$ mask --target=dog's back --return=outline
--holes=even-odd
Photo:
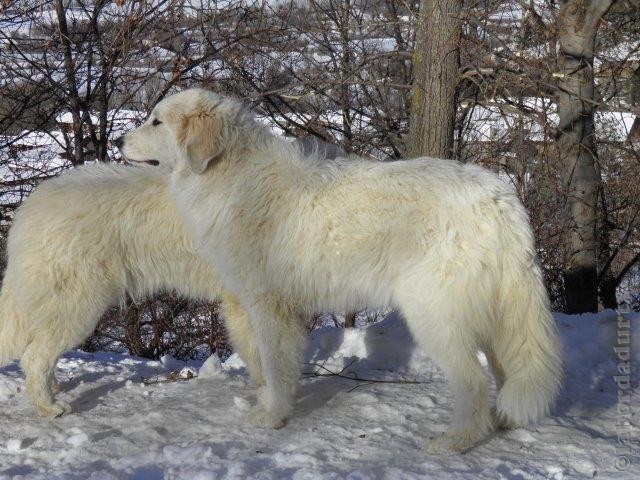
[[[122,299],[125,291],[139,297],[162,290],[178,288],[188,297],[212,300],[219,296],[218,282],[210,267],[196,256],[194,247],[168,195],[165,177],[160,171],[109,164],[98,164],[77,168],[39,185],[17,211],[7,241],[8,262],[0,295],[0,364],[20,356],[26,346],[27,339],[35,329],[52,329],[51,322],[58,321],[50,311],[56,303],[78,303],[78,307],[68,306],[67,310],[83,310],[81,304],[92,310],[89,304],[95,304],[99,310]],[[95,322],[94,318],[87,314],[87,322]],[[65,306],[57,306],[56,311],[63,311]]]

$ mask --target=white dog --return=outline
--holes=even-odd
[[[144,125],[123,136],[121,150],[128,160],[163,164],[171,168],[170,190],[201,255],[212,263],[226,287],[249,312],[267,387],[261,403],[249,417],[255,425],[279,427],[290,412],[305,336],[297,312],[342,311],[358,308],[391,305],[400,309],[416,339],[446,374],[457,402],[449,433],[426,443],[428,453],[451,453],[465,450],[487,435],[494,423],[487,400],[487,378],[477,357],[478,349],[486,353],[499,385],[496,410],[499,419],[513,425],[524,425],[547,414],[559,388],[561,372],[561,348],[536,256],[527,214],[512,189],[493,174],[479,166],[429,158],[383,163],[344,158],[332,163],[302,155],[299,147],[277,136],[256,121],[240,102],[200,89],[185,91],[159,102]]]
[[[41,415],[62,415],[70,410],[70,406],[53,398],[54,369],[60,354],[84,341],[91,333],[107,307],[123,299],[126,290],[136,297],[172,289],[190,298],[214,301],[224,298],[224,314],[232,342],[246,362],[255,381],[263,383],[252,333],[246,314],[235,300],[224,292],[218,278],[211,267],[199,258],[168,193],[167,175],[152,167],[140,168],[102,164],[75,169],[40,185],[17,211],[8,238],[8,263],[0,295],[0,365],[20,356],[27,379],[27,393]]]

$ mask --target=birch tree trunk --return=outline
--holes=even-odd
[[[413,62],[414,74],[410,120],[408,150],[409,156],[419,156],[423,155],[441,158],[453,158],[454,133],[457,98],[458,72],[460,65],[459,47],[461,34],[461,18],[462,0],[422,0],[421,4]]]
[[[557,140],[560,162],[568,191],[567,210],[569,225],[565,242],[569,249],[569,263],[563,275],[567,313],[578,313],[598,310],[598,261],[600,196],[602,192],[602,181],[599,168],[594,129],[594,81],[593,66],[596,33],[601,19],[611,6],[614,0],[559,0],[558,30],[559,52],[558,60],[559,76],[557,99],[559,122]]]

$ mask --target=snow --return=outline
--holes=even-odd
[[[247,400],[245,398],[237,397],[237,396],[233,398],[234,405],[236,406],[238,410],[243,411],[249,411],[251,407],[251,403]]]
[[[640,314],[628,314],[630,328],[618,323],[615,312],[609,311],[598,314],[576,316],[556,315],[566,351],[565,384],[553,414],[534,427],[498,432],[467,454],[449,457],[429,456],[421,448],[424,439],[443,432],[452,414],[452,398],[442,375],[423,352],[416,350],[403,322],[393,312],[380,322],[356,330],[326,327],[312,333],[294,413],[288,424],[281,430],[254,429],[244,419],[256,396],[239,356],[233,355],[226,361],[207,360],[204,364],[178,362],[168,358],[161,362],[112,353],[69,352],[59,362],[57,375],[62,385],[61,400],[71,402],[75,413],[54,420],[37,417],[24,394],[24,380],[16,363],[0,369],[0,479],[18,478],[49,479],[297,479],[510,479],[638,478],[640,459],[635,453],[627,455],[632,465],[625,471],[616,471],[613,463],[625,455],[617,439],[624,438],[625,405],[630,406],[632,418],[639,402],[637,365],[640,365]],[[631,385],[626,386],[620,372],[624,354],[613,351],[615,341],[631,329]],[[164,366],[189,368],[200,375],[189,380],[149,381],[166,379],[170,371]],[[626,427],[636,449],[640,435],[636,427]],[[331,371],[362,379],[358,381],[336,376],[316,376]],[[395,383],[373,383],[368,380],[382,380]]]
[[[17,452],[22,449],[22,445],[23,443],[21,439],[10,439],[7,443],[7,444],[6,448],[8,452],[13,453]]]
[[[201,379],[204,378],[214,378],[218,377],[223,374],[223,370],[221,362],[217,355],[212,355],[207,359],[199,370],[198,375]]]
[[[56,122],[66,124],[74,124],[73,116],[71,112],[63,112],[58,114],[57,114],[55,118]],[[88,114],[89,119],[93,125],[100,123],[98,117],[92,114]],[[81,117],[83,114],[83,112],[80,112]]]
[[[80,446],[89,440],[88,435],[78,428],[74,426],[71,430],[72,435],[66,440],[68,444],[74,447],[78,447]]]
[[[186,364],[182,361],[178,360],[174,358],[170,355],[166,354],[160,358],[160,363],[164,369],[169,371],[181,369]]]
[[[525,97],[521,99],[511,98],[506,101],[497,99],[486,105],[474,105],[471,113],[470,127],[465,133],[468,140],[480,142],[493,141],[499,139],[510,132],[525,130],[528,139],[535,141],[545,141],[547,135],[543,127],[549,126],[557,127],[559,120],[556,103],[552,100],[541,97]],[[595,117],[596,133],[599,139],[605,139],[609,141],[626,141],[636,116],[630,112],[612,110],[614,111],[595,111]],[[522,114],[516,107],[520,104],[532,112],[537,112],[539,116]],[[549,125],[540,125],[541,118]]]

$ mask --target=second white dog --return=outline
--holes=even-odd
[[[19,357],[27,378],[26,391],[39,413],[44,416],[59,416],[71,410],[70,406],[54,397],[54,369],[60,354],[85,340],[91,333],[106,309],[124,298],[126,291],[138,298],[164,290],[176,290],[186,297],[214,302],[222,299],[225,321],[233,344],[247,364],[253,379],[259,384],[263,383],[252,331],[245,312],[233,297],[227,294],[214,270],[197,255],[192,241],[169,196],[166,175],[158,169],[99,164],[75,169],[42,183],[18,209],[8,236],[8,265],[3,279],[0,297],[0,365]]]
[[[526,211],[510,187],[482,167],[428,158],[387,163],[372,163],[349,157],[333,163],[302,155],[300,149],[256,122],[240,102],[203,90],[188,90],[166,99],[157,105],[145,124],[124,136],[122,152],[129,160],[156,163],[172,168],[170,192],[197,244],[199,253],[212,263],[225,285],[248,311],[255,334],[266,384],[266,394],[250,418],[255,425],[280,427],[291,411],[305,334],[296,312],[337,311],[391,305],[400,308],[415,338],[446,374],[457,402],[449,433],[426,443],[427,452],[451,453],[465,450],[487,435],[494,424],[487,399],[487,378],[475,354],[481,349],[490,361],[499,389],[496,408],[500,421],[522,426],[547,414],[558,390],[561,373],[560,344],[536,256]]]

